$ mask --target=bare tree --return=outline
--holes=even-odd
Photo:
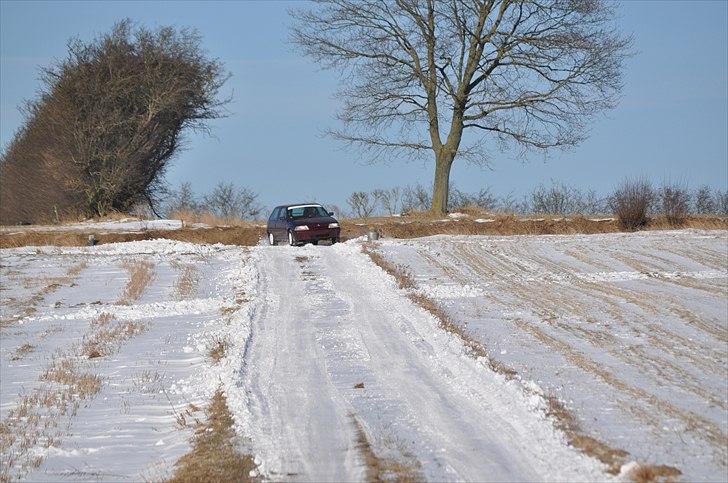
[[[433,152],[435,160],[432,210],[439,213],[447,210],[450,169],[457,156],[484,163],[492,146],[504,149],[514,143],[523,151],[530,148],[543,149],[573,146],[585,137],[587,122],[597,113],[615,105],[621,86],[621,67],[631,42],[613,29],[613,3],[603,0],[321,0],[316,8],[292,11],[297,21],[293,29],[293,40],[304,52],[325,67],[340,70],[344,75],[341,89],[343,130],[331,132],[338,139],[371,150],[375,157],[390,149],[403,149],[418,156]],[[468,129],[476,134],[466,137]]]
[[[3,164],[31,164],[54,180],[55,189],[74,193],[78,210],[89,215],[102,215],[112,209],[126,211],[139,202],[147,202],[153,208],[163,187],[163,175],[168,163],[179,150],[184,131],[188,129],[206,130],[208,120],[220,117],[227,99],[218,99],[218,93],[227,77],[220,62],[207,56],[200,46],[200,38],[194,31],[164,27],[153,30],[134,28],[127,19],[115,25],[111,32],[87,43],[77,40],[70,41],[67,58],[42,71],[42,90],[39,98],[27,104],[27,130],[22,130],[11,145]],[[39,146],[29,138],[45,137],[45,141]]]
[[[238,187],[232,183],[220,182],[210,193],[204,196],[203,203],[205,209],[222,218],[235,219],[254,219],[259,215],[262,209],[257,202],[257,194],[246,188]]]
[[[376,206],[376,200],[374,197],[370,197],[369,193],[365,192],[353,192],[348,199],[347,202],[351,208],[353,215],[358,218],[367,218],[373,213]]]

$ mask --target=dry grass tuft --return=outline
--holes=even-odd
[[[133,262],[126,262],[122,265],[129,273],[129,279],[125,287],[123,295],[117,302],[118,305],[128,305],[137,300],[141,295],[153,277],[154,273],[154,264],[147,261],[137,261]]]
[[[227,406],[226,399],[221,390],[218,390],[213,397],[211,403],[206,409],[206,422],[197,424],[191,451],[180,458],[175,465],[176,469],[169,482],[193,482],[206,481],[249,482],[259,480],[249,475],[256,470],[256,466],[251,455],[241,455],[236,449],[236,436],[233,429],[233,419]]]
[[[95,318],[91,320],[90,324],[92,328],[97,328],[105,326],[110,322],[115,319],[114,315],[104,312]]]
[[[173,265],[180,273],[174,287],[174,292],[176,300],[184,300],[190,298],[195,291],[198,283],[197,273],[197,269],[194,265],[188,264],[180,264],[178,263]]]
[[[603,463],[608,466],[608,472],[614,475],[618,474],[628,455],[626,451],[613,448],[602,442],[592,437],[585,434],[574,417],[558,399],[550,396],[546,398],[548,406],[547,415],[552,417],[556,424],[556,427],[562,431],[566,436],[569,444],[578,449],[588,456],[594,457]]]
[[[89,336],[84,337],[81,344],[81,353],[90,359],[111,355],[118,351],[119,347],[123,342],[140,333],[144,332],[147,328],[146,324],[130,321],[126,321],[109,327],[106,326],[94,332]]]
[[[54,359],[49,367],[40,377],[41,381],[58,383],[67,386],[68,390],[73,396],[77,396],[82,399],[86,399],[94,395],[100,391],[102,382],[99,376],[89,373],[85,373],[79,372],[76,361],[69,357]]]
[[[224,338],[217,338],[217,337],[213,339],[213,343],[208,353],[213,362],[216,364],[225,356],[226,352],[230,345],[229,341]]]
[[[676,478],[682,474],[681,471],[673,467],[665,465],[639,465],[631,471],[630,471],[628,475],[631,480],[636,483],[672,482],[677,481]]]
[[[367,482],[388,482],[395,481],[401,483],[409,483],[417,481],[424,481],[424,479],[418,470],[414,465],[391,459],[379,458],[374,452],[362,426],[355,416],[351,415],[352,423],[354,426],[356,434],[356,444],[363,461],[365,468]]]
[[[11,361],[17,361],[23,358],[36,347],[27,342],[23,344],[15,349],[15,350],[10,358]]]

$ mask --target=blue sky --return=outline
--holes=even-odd
[[[337,76],[298,54],[288,42],[289,17],[286,11],[297,2],[63,2],[0,1],[0,145],[6,146],[23,119],[17,108],[26,99],[33,98],[38,88],[38,67],[64,56],[68,39],[75,36],[88,40],[110,28],[114,22],[126,17],[148,26],[172,25],[194,27],[199,31],[210,55],[221,59],[232,74],[225,91],[234,93],[229,117],[213,122],[214,138],[197,135],[187,136],[187,149],[175,159],[167,177],[172,186],[189,180],[197,192],[204,192],[220,181],[233,181],[257,191],[263,204],[271,206],[281,201],[315,199],[343,205],[351,191],[420,183],[430,185],[434,163],[397,161],[372,165],[360,152],[348,150],[321,134],[326,128],[335,126]],[[456,161],[451,178],[459,189],[473,191],[489,186],[494,193],[522,195],[538,184],[557,180],[606,193],[625,176],[648,176],[658,183],[664,180],[681,180],[693,186],[705,184],[726,190],[728,181],[728,1],[625,1],[619,6],[621,30],[634,34],[636,55],[626,63],[624,96],[619,106],[592,124],[590,138],[572,151],[553,151],[547,159],[536,153],[523,160],[495,151],[490,170]]]

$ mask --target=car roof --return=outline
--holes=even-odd
[[[307,203],[303,202],[305,203],[294,203],[282,205],[277,206],[276,208],[283,208],[302,207],[321,207],[323,206],[319,203],[313,203],[309,202]]]

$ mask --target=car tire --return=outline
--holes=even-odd
[[[288,231],[288,242],[290,246],[296,246],[296,242],[292,232],[290,231]]]
[[[340,239],[338,237],[335,237],[331,238],[331,243],[332,245],[338,243],[339,243]]]
[[[311,241],[311,244],[314,245],[318,245],[318,240],[315,240]]]
[[[268,233],[268,241],[270,246],[275,246],[276,244],[276,242],[273,234],[272,233]]]

